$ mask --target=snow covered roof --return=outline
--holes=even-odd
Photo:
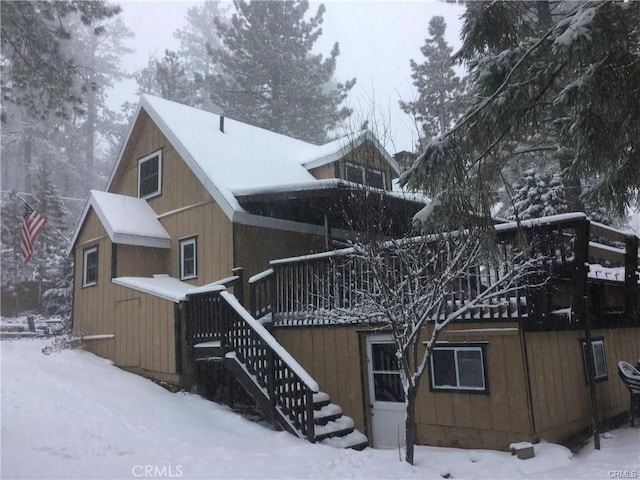
[[[94,209],[112,242],[122,244],[161,248],[171,248],[171,239],[169,234],[158,220],[155,212],[144,199],[137,198],[106,192],[92,190],[87,201],[83,212],[80,218],[81,223],[86,216],[90,207]],[[79,224],[72,239],[71,245],[75,245],[80,229]]]
[[[307,170],[342,158],[346,153],[360,145],[367,139],[374,141],[383,155],[398,173],[400,168],[370,132],[364,132],[354,141],[349,142],[346,137],[319,146],[279,134],[201,110],[149,95],[141,95],[137,116],[142,108],[148,114],[229,218],[233,219],[235,213],[244,211],[234,195],[235,191],[248,191],[256,189],[285,189],[291,186],[319,181]],[[125,149],[126,141],[121,150],[119,164]],[[117,164],[110,180],[110,185],[118,165]],[[129,136],[132,132],[134,121],[130,127]]]
[[[150,277],[119,277],[112,280],[113,283],[140,291],[149,294],[172,301],[176,303],[186,300],[187,295],[194,293],[200,293],[218,290],[224,290],[224,286],[214,283],[202,286],[195,286],[165,274],[157,274]]]

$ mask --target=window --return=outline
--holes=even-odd
[[[98,256],[98,247],[94,246],[83,250],[83,287],[91,286],[97,284]]]
[[[360,166],[350,163],[346,163],[345,167],[345,171],[346,181],[350,181],[355,183],[364,184],[364,176],[363,178],[364,169]]]
[[[394,343],[372,343],[371,348],[372,374],[374,386],[373,392],[375,401],[394,402],[404,402],[404,390],[403,390],[396,351],[396,347]]]
[[[449,344],[445,345],[437,345],[432,352],[431,361],[431,386],[432,390],[455,391],[478,393],[487,393],[484,345],[462,344],[454,345]]]
[[[180,279],[189,279],[197,277],[197,237],[191,237],[180,240],[180,258],[179,262],[180,270]]]
[[[366,169],[366,185],[376,188],[383,189],[385,188],[384,173],[381,171],[370,169]]]
[[[345,163],[345,176],[347,181],[349,181],[369,186],[374,188],[385,189],[385,176],[383,171],[363,166],[348,162]]]
[[[138,160],[138,194],[139,198],[149,198],[161,194],[162,151],[159,150]]]
[[[599,338],[597,339],[592,339],[591,343],[592,347],[595,368],[594,377],[594,381],[602,381],[608,379],[608,374],[606,362],[606,357],[604,343],[604,338]],[[584,366],[585,370],[585,377],[588,382],[587,353],[587,343],[583,340],[582,342]]]

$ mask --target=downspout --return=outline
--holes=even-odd
[[[588,270],[587,264],[588,258],[588,246],[590,226],[590,222],[585,219],[576,224],[575,261],[571,306],[572,316],[572,321],[578,323],[583,322],[584,326],[586,350],[587,375],[589,391],[589,403],[591,418],[591,423],[594,441],[594,446],[596,450],[600,450],[599,424],[596,392],[594,375],[595,369],[595,359],[594,359],[590,324],[586,309],[586,281]]]
[[[369,431],[368,416],[368,412],[370,415],[370,401],[367,401],[368,395],[368,390],[365,378],[368,377],[368,359],[366,355],[363,351],[363,343],[366,342],[366,335],[370,334],[370,331],[357,330],[358,338],[358,344],[360,363],[360,378],[361,396],[363,417],[364,435],[368,438],[370,446],[372,443],[372,438]]]
[[[526,381],[527,397],[529,415],[530,433],[532,437],[536,434],[537,428],[535,418],[531,382],[531,378],[528,353],[525,327],[523,322],[519,322],[520,337],[521,347],[523,352],[524,368]]]
[[[183,337],[182,332],[182,323],[181,321],[183,308],[182,307],[183,303],[179,302],[174,304],[174,319],[175,363],[175,370],[177,375],[182,375],[183,371],[183,360],[182,356],[183,354],[182,341]]]

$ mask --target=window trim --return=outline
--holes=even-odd
[[[138,190],[138,197],[144,199],[149,199],[158,196],[162,194],[162,181],[163,161],[162,148],[155,151],[142,157],[137,160],[137,168]],[[158,157],[158,179],[157,186],[156,190],[149,193],[143,196],[141,194],[141,166],[146,162],[151,160],[156,157]]]
[[[460,342],[456,343],[444,342],[437,342],[433,350],[454,350],[454,365],[458,384],[459,382],[459,377],[457,355],[456,351],[479,351],[482,365],[483,383],[483,387],[449,386],[435,386],[434,360],[433,351],[429,361],[429,383],[431,392],[463,393],[489,395],[489,385],[487,372],[486,349],[488,342]]]
[[[595,337],[591,339],[591,345],[594,358],[594,367],[597,371],[594,371],[594,381],[596,383],[608,380],[608,371],[606,351],[604,340],[604,337]],[[604,361],[604,367],[605,371],[604,374],[598,375],[597,370],[598,364],[596,360],[596,352],[594,348],[596,344],[602,345],[602,353]],[[588,373],[586,351],[587,344],[585,339],[580,339],[582,350],[583,364],[585,376],[585,380],[587,383],[589,382]]]
[[[83,249],[82,276],[82,287],[88,287],[97,285],[99,260],[98,253],[98,248],[97,244]],[[89,282],[87,280],[87,275],[88,271],[87,266],[87,257],[93,253],[95,253],[95,277],[93,281]]]
[[[190,236],[179,239],[179,256],[178,265],[180,277],[180,280],[187,280],[194,279],[198,277],[198,260],[197,235]],[[185,260],[184,255],[184,247],[188,245],[193,245],[194,249],[194,256],[193,260],[194,274],[187,276],[184,273]]]

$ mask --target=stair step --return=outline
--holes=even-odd
[[[328,422],[326,425],[315,426],[315,437],[318,442],[329,437],[340,437],[348,435],[354,431],[355,423],[349,416],[341,416],[333,421]]]
[[[318,442],[318,443],[336,448],[349,448],[357,450],[362,450],[368,446],[368,438],[358,430],[355,430],[348,434],[340,437],[328,437]]]
[[[339,418],[342,414],[342,408],[335,404],[331,403],[324,406],[319,409],[314,410],[314,418],[316,425],[324,425],[330,421],[334,421]]]
[[[328,394],[324,392],[318,392],[313,394],[313,400],[314,408],[318,410],[325,406],[330,404],[330,398]]]

